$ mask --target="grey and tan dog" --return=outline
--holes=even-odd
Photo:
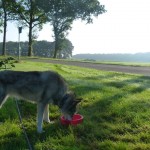
[[[73,115],[76,111],[76,105],[82,100],[80,99],[76,99],[74,94],[68,91],[67,85],[65,81],[58,73],[51,71],[46,71],[42,72],[36,71],[29,72],[17,71],[1,71],[0,74],[0,108],[9,96],[17,97],[17,98],[37,103],[37,130],[40,134],[43,130],[42,131],[42,126],[43,120],[50,123],[49,116],[49,103],[50,103],[58,105],[58,106],[65,117],[67,119],[71,119]]]

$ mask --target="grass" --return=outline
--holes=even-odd
[[[79,113],[84,116],[84,121],[81,125],[66,127],[61,125],[59,119],[61,114],[56,106],[50,106],[50,119],[56,122],[53,124],[48,124],[44,123],[44,127],[45,133],[39,134],[36,131],[36,105],[22,101],[19,102],[19,104],[23,118],[23,122],[32,145],[35,150],[149,150],[150,148],[150,87],[149,89],[150,81],[149,77],[140,76],[129,74],[110,72],[100,71],[70,66],[49,64],[48,63],[30,62],[25,61],[16,64],[15,70],[54,70],[60,73],[66,80],[71,90],[75,92],[78,97],[82,97],[84,99],[79,106]],[[5,150],[15,150],[26,149],[28,148],[20,126],[15,104],[11,97],[0,110],[0,149]]]
[[[96,64],[106,64],[111,65],[109,64],[113,65],[117,65],[128,66],[139,66],[148,67],[150,66],[150,62],[127,62],[111,61],[95,61],[97,60],[93,61],[86,60],[80,59],[74,59],[70,58],[72,59],[56,59],[54,60],[61,61],[65,61],[69,62],[68,61],[74,62],[78,61],[76,62],[84,62]],[[20,58],[27,61],[32,61],[34,58],[35,62],[37,60],[53,60],[53,58],[37,57],[34,56],[32,57],[31,57],[24,56]],[[0,56],[0,59],[6,58],[9,56],[3,57],[5,56]],[[18,61],[18,57],[14,56],[14,59],[15,57]]]
[[[106,64],[111,65],[109,64],[113,65],[117,65],[128,66],[141,66],[145,67],[143,66],[148,67],[150,66],[150,63],[148,62],[126,62],[112,61],[91,61],[79,59],[55,59],[55,60],[59,61],[63,61],[61,60],[66,61],[77,62],[75,61],[80,62],[84,62],[96,64]],[[33,60],[31,59],[40,60],[51,60],[49,59],[53,60],[53,58],[49,58],[37,57],[30,57],[32,58],[26,57],[22,57],[26,60]]]

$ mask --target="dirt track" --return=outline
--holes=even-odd
[[[55,60],[37,59],[30,59],[31,61],[42,62],[57,64],[62,64],[67,65],[78,66],[82,67],[95,69],[100,70],[111,71],[120,72],[127,73],[136,74],[140,74],[146,76],[150,76],[150,67],[136,66],[130,66],[116,65],[102,64],[98,64],[86,62],[70,61]]]

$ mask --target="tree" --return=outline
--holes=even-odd
[[[71,30],[71,26],[74,20],[79,19],[86,21],[88,23],[92,23],[93,19],[92,20],[93,16],[98,16],[98,15],[103,13],[106,11],[104,5],[100,5],[100,2],[97,0],[46,0],[40,1],[42,0],[37,0],[37,5],[44,10],[47,14],[48,15],[50,24],[53,26],[54,37],[55,41],[55,45],[54,58],[56,58],[59,50],[59,42],[67,36],[69,30]]]
[[[73,18],[71,14],[72,12],[70,10],[71,6],[69,6],[68,0],[45,0],[43,1],[37,0],[37,5],[44,10],[48,17],[48,21],[49,21],[53,28],[54,35],[53,36],[55,41],[55,45],[54,56],[52,57],[56,58],[59,50],[60,44],[60,43],[66,36],[68,34],[67,31],[71,29],[71,25],[74,19]]]
[[[0,19],[0,24],[3,25],[3,44],[2,51],[2,55],[6,55],[6,38],[7,24],[8,21],[11,20],[15,19],[13,14],[12,13],[12,4],[11,6],[12,0],[1,0],[0,11],[0,15],[1,19],[0,17],[1,21]]]
[[[47,57],[53,57],[54,49],[55,42],[41,41],[33,41],[35,42],[33,46],[33,48],[34,56]],[[58,57],[61,58],[70,58],[72,56],[73,46],[71,42],[67,39],[66,39],[61,42],[60,51],[58,53]],[[7,44],[7,54],[13,56],[18,56],[18,42],[14,42],[10,41],[5,43]],[[22,48],[21,55],[23,56],[27,56],[28,50],[28,42],[20,42],[20,44]],[[0,52],[1,54],[2,46],[2,42],[0,42]]]
[[[58,58],[63,58],[64,59],[72,57],[72,52],[74,48],[74,47],[71,42],[70,40],[69,42],[69,40],[65,38],[65,39],[60,40],[58,46],[59,44],[59,48],[57,49],[59,49],[58,54]]]
[[[0,33],[2,33],[2,29],[1,28],[3,25],[2,20],[0,20]]]
[[[0,20],[0,33],[2,33],[2,29],[1,28],[3,25],[2,12],[2,8],[1,10],[2,6],[2,1],[0,0],[0,17],[1,15]]]
[[[36,36],[37,30],[38,30],[42,29],[42,25],[46,22],[46,15],[36,6],[35,1],[36,0],[16,0],[17,7],[16,7],[14,11],[16,12],[14,13],[17,13],[19,21],[20,19],[20,24],[24,26],[24,27],[28,27],[29,29],[29,37],[28,52],[28,56],[32,56],[33,48],[32,49],[33,41],[33,40],[37,38],[37,34]]]
[[[75,13],[75,18],[77,19],[81,19],[82,21],[86,21],[86,23],[92,23],[93,21],[93,17],[97,17],[101,14],[105,13],[106,12],[105,7],[105,6],[100,4],[99,0],[74,0],[76,1],[72,0],[73,4],[72,2],[72,8]]]

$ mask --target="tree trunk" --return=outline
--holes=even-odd
[[[2,54],[3,55],[5,56],[6,54],[6,33],[7,29],[6,31],[7,27],[7,15],[4,9],[4,28],[3,41]]]
[[[30,23],[29,28],[29,37],[28,50],[28,56],[32,56],[33,55],[33,51],[32,44],[33,44],[32,39],[32,23]]]
[[[58,44],[58,40],[59,39],[55,38],[55,43],[54,54],[53,58],[57,58],[58,48],[59,47]]]

